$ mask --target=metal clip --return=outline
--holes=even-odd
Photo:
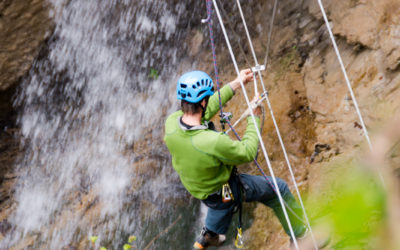
[[[225,203],[229,202],[233,200],[234,200],[234,198],[230,187],[229,184],[224,184],[222,187],[222,201]]]
[[[244,245],[242,233],[242,228],[237,228],[237,233],[235,241],[235,247],[240,249],[243,248]]]
[[[231,112],[223,112],[221,118],[221,123],[227,123],[233,116]]]
[[[265,70],[265,65],[259,65],[257,64],[256,66],[251,68],[252,70],[252,72],[256,72]]]

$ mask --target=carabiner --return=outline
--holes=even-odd
[[[243,240],[242,232],[242,228],[237,228],[237,233],[235,241],[235,247],[240,249],[243,248],[244,245]]]

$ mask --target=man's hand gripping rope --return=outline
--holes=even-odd
[[[260,116],[262,113],[261,107],[262,105],[262,101],[265,100],[268,94],[268,92],[265,92],[258,96],[255,96],[251,102],[250,102],[250,108],[246,109],[246,110],[240,117],[232,126],[234,128],[239,122],[245,118],[250,115],[250,109],[251,108],[252,109],[255,116]],[[226,133],[229,133],[231,130],[231,128],[227,130]]]

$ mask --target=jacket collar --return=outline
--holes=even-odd
[[[187,131],[200,130],[204,130],[209,128],[208,123],[208,121],[204,121],[203,124],[199,125],[193,126],[189,128],[183,124],[182,125],[181,117],[178,117],[178,123],[180,127],[183,131]]]

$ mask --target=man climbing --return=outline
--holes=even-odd
[[[247,202],[258,201],[272,208],[288,235],[289,229],[277,196],[271,184],[272,180],[267,181],[264,177],[244,174],[237,175],[235,165],[251,162],[256,154],[259,141],[256,131],[259,126],[260,106],[253,110],[256,117],[257,128],[252,119],[248,116],[246,131],[242,141],[233,140],[224,133],[216,132],[209,121],[219,111],[219,101],[218,94],[214,92],[212,79],[205,73],[201,71],[192,71],[181,76],[177,84],[177,92],[178,98],[181,102],[181,109],[168,117],[165,124],[165,135],[164,140],[172,156],[172,165],[179,175],[182,183],[191,195],[203,202],[208,208],[205,224],[200,236],[193,245],[195,249],[205,249],[211,246],[219,246],[223,244],[234,213],[241,204],[242,200]],[[279,189],[284,199],[290,208],[289,217],[296,237],[301,236],[305,233],[306,229],[301,220],[301,211],[286,183],[282,179],[277,179]],[[240,76],[222,88],[220,92],[222,105],[228,102],[240,86],[240,79],[245,85],[252,80],[253,75],[250,69],[240,71]]]

